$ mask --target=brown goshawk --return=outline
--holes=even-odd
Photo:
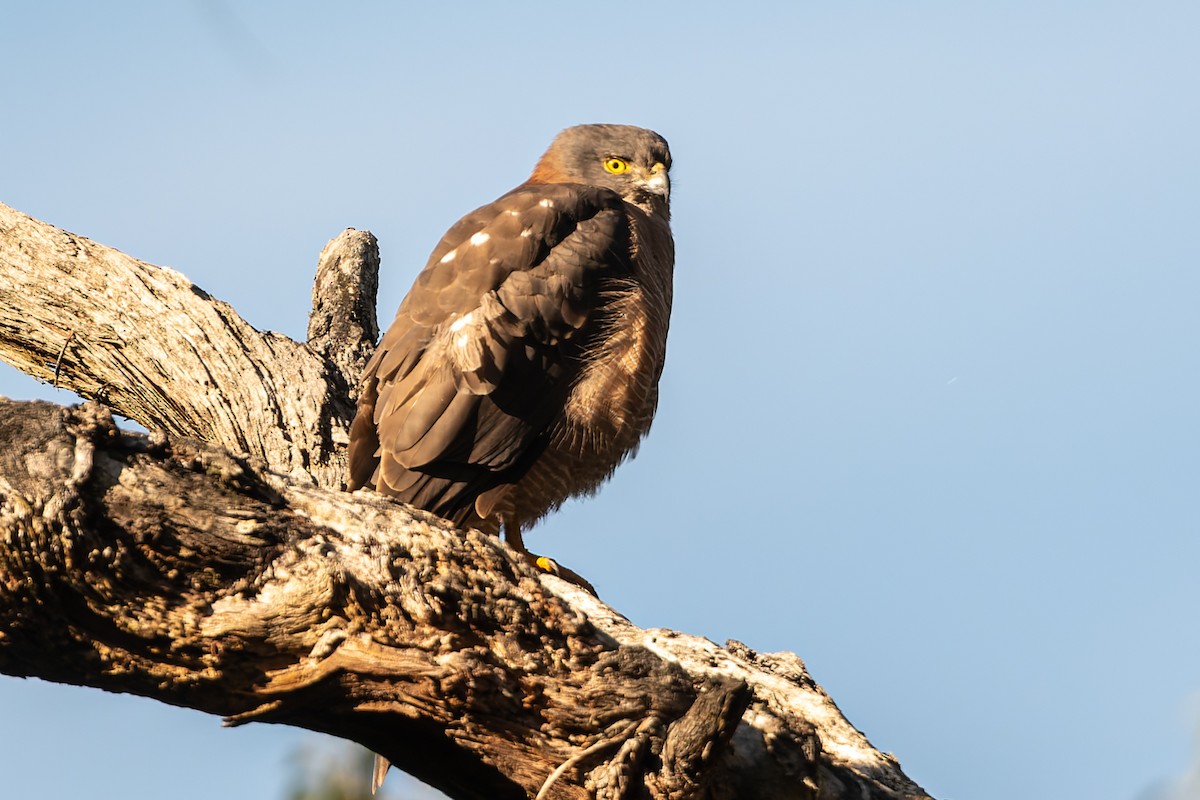
[[[568,128],[556,137],[525,183],[460,219],[443,237],[407,295],[363,374],[361,396],[349,443],[349,488],[370,487],[462,525],[504,535],[509,544],[544,569],[558,571],[557,564],[528,554],[520,533],[570,497],[595,492],[648,432],[657,404],[671,308],[674,246],[669,223],[670,155],[666,141],[655,132],[631,126],[599,124]]]

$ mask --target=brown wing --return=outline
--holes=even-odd
[[[460,523],[471,516],[475,497],[492,488],[519,479],[542,451],[596,330],[598,300],[608,284],[630,276],[630,228],[621,198],[606,189],[568,184],[525,185],[461,219],[443,238],[410,291],[364,372],[363,389],[349,447],[350,489],[367,485]]]

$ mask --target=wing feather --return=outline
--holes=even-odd
[[[358,414],[352,426],[349,455],[351,488],[367,485],[460,522],[472,515],[477,497],[486,492],[494,504],[495,489],[520,478],[544,448],[597,326],[596,310],[608,283],[626,278],[631,271],[629,222],[620,197],[605,189],[566,184],[525,185],[462,218],[438,243],[365,370]]]

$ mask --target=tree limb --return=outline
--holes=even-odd
[[[341,486],[348,421],[353,414],[352,390],[378,333],[375,318],[378,254],[373,235],[348,229],[324,248],[318,269],[309,347],[276,333],[255,331],[226,303],[216,300],[176,271],[143,263],[115,250],[38,221],[0,204],[0,357],[28,374],[97,401],[153,430],[194,437],[266,460],[277,470],[327,486]]]
[[[229,724],[278,721],[357,741],[455,798],[921,798],[927,795],[847,722],[793,654],[760,655],[734,641],[725,645],[667,630],[642,630],[578,587],[535,572],[497,540],[367,492],[341,493],[341,462],[355,376],[377,333],[373,308],[379,258],[371,235],[347,230],[322,252],[307,345],[256,330],[177,273],[140,262],[0,206],[0,356],[31,374],[74,389],[159,432],[148,436],[120,431],[102,407],[0,402],[0,649],[0,672],[138,694],[224,716]]]

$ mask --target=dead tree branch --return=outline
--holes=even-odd
[[[224,716],[229,723],[282,722],[355,740],[456,798],[922,798],[926,794],[850,725],[792,654],[760,655],[733,641],[722,646],[672,631],[639,629],[595,598],[556,578],[536,574],[495,538],[456,530],[443,521],[369,493],[341,493],[341,462],[354,379],[377,334],[374,312],[378,257],[371,234],[347,230],[321,253],[308,344],[257,331],[177,273],[141,262],[0,206],[0,356],[32,375],[69,387],[159,432],[148,437],[120,431],[103,408],[0,401],[0,673],[129,692]]]
[[[0,203],[0,357],[26,373],[99,402],[152,430],[197,438],[259,458],[295,478],[333,487],[341,486],[348,419],[352,414],[352,388],[378,333],[375,310],[379,252],[372,234],[348,229],[326,246],[319,263],[308,343],[303,345],[277,333],[256,331],[227,304],[215,299],[175,271],[141,262],[122,253],[28,217]]]

